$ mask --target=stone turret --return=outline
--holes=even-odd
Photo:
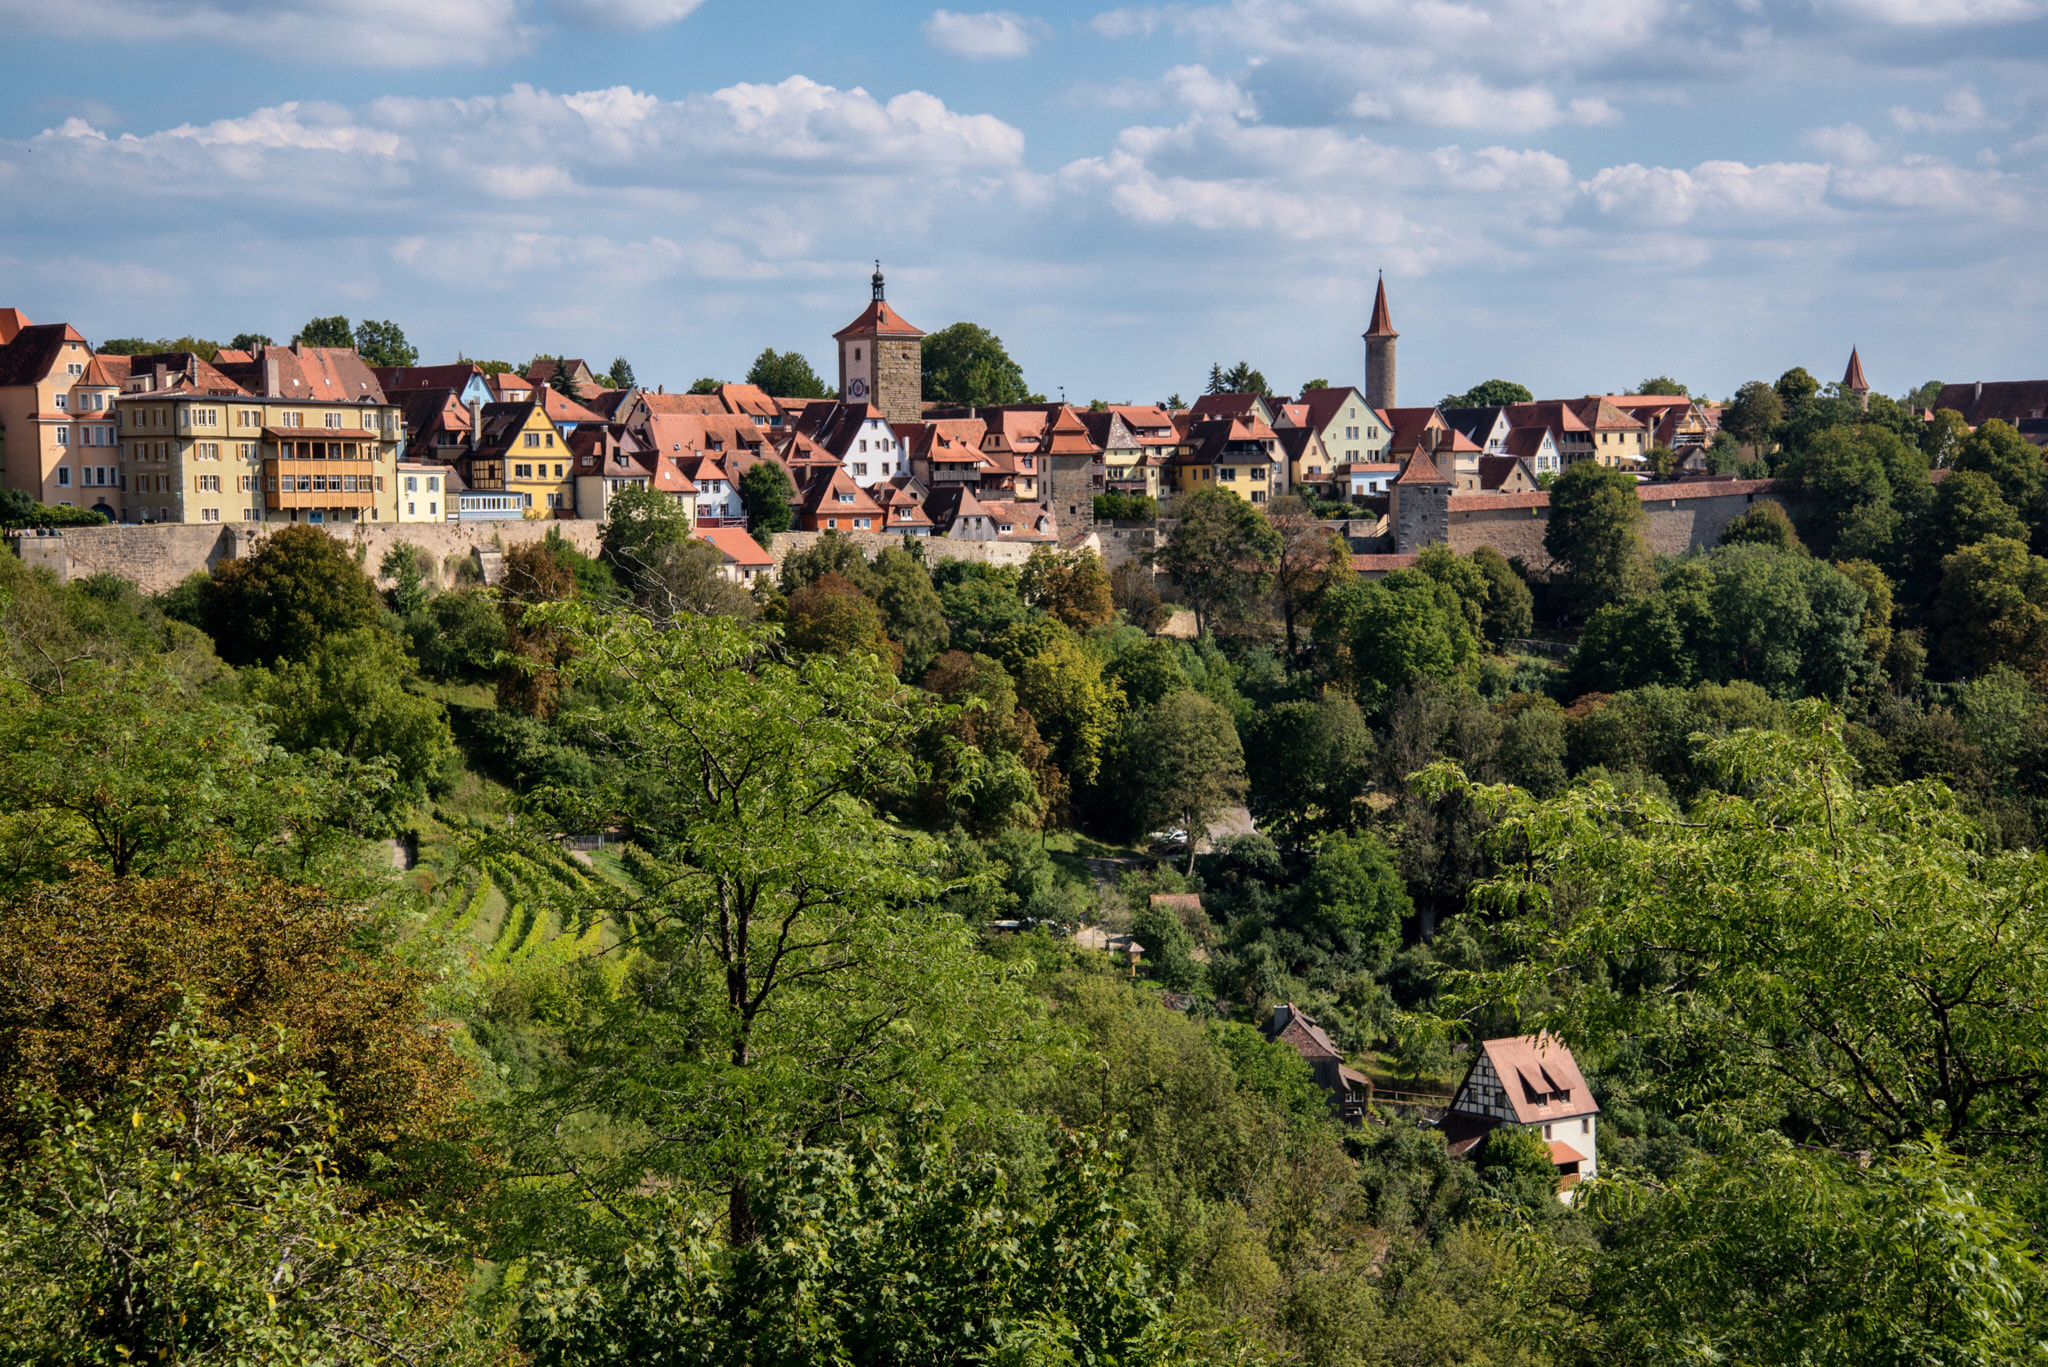
[[[840,398],[842,402],[873,404],[890,423],[915,423],[921,420],[922,382],[921,331],[908,323],[886,302],[883,276],[878,261],[871,281],[872,297],[869,306],[855,321],[835,334],[840,360]]]
[[[1418,552],[1426,545],[1449,542],[1448,501],[1454,485],[1439,469],[1425,448],[1418,446],[1408,460],[1406,468],[1390,487],[1389,525],[1393,530],[1396,553]]]
[[[1366,345],[1365,398],[1370,406],[1383,410],[1397,406],[1396,391],[1396,341],[1398,334],[1391,325],[1383,277],[1379,281],[1369,328],[1363,335]]]
[[[1857,400],[1862,408],[1867,411],[1869,403],[1870,386],[1864,374],[1857,349],[1852,345],[1852,352],[1842,384],[1843,391]]]

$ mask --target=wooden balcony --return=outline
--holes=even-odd
[[[366,460],[266,460],[263,477],[265,504],[268,509],[321,508],[363,509],[374,506],[376,498],[374,463]]]

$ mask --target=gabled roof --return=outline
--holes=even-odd
[[[1201,395],[1197,398],[1190,411],[1200,418],[1265,416],[1270,413],[1263,396],[1249,393],[1218,393]]]
[[[652,487],[672,495],[693,495],[699,492],[696,484],[680,467],[677,461],[671,457],[657,454],[653,459]]]
[[[1189,425],[1181,452],[1176,452],[1172,463],[1179,465],[1204,465],[1218,463],[1244,463],[1249,457],[1241,453],[1234,456],[1226,450],[1230,444],[1274,440],[1277,433],[1257,418],[1232,417],[1195,421]]]
[[[22,325],[0,349],[0,387],[38,384],[49,375],[66,349],[66,342],[84,343],[84,337],[68,324]]]
[[[94,358],[94,363],[107,378],[106,382],[116,386],[125,385],[132,373],[132,357],[123,355],[97,354]]]
[[[1310,425],[1280,429],[1276,434],[1282,451],[1290,462],[1302,458],[1312,446],[1320,442],[1318,430]]]
[[[449,365],[402,367],[375,367],[374,373],[387,394],[426,389],[451,389],[459,392],[474,377],[482,373],[481,367],[473,361]]]
[[[1975,428],[1994,418],[2015,424],[2022,419],[2048,415],[2048,380],[2008,382],[1978,382],[1945,384],[1932,407],[1936,410],[1947,409],[1960,413],[1971,427]]]
[[[803,493],[801,501],[802,512],[812,516],[881,516],[882,509],[842,468],[833,471],[830,477],[814,478]]]
[[[1376,295],[1369,326],[1364,336],[1369,337],[1395,337],[1399,336],[1391,327],[1383,276],[1378,281]]]
[[[1432,431],[1449,431],[1448,425],[1436,408],[1389,408],[1381,413],[1392,433],[1390,449],[1398,453],[1404,453],[1424,444],[1426,432]]]
[[[1488,1040],[1479,1047],[1501,1083],[1504,1100],[1519,1123],[1528,1124],[1595,1113],[1600,1111],[1570,1050],[1553,1035],[1543,1034]],[[1471,1069],[1452,1103],[1452,1111],[1480,1109],[1475,1105],[1459,1106],[1471,1082]]]
[[[1539,454],[1547,440],[1555,448],[1549,428],[1540,426],[1511,428],[1503,444],[1503,450],[1507,455],[1526,458],[1532,458]]]
[[[0,347],[10,343],[20,331],[33,325],[27,315],[16,307],[0,308]]]
[[[238,383],[233,365],[222,370],[190,351],[128,356],[125,373],[115,366],[102,367],[105,371],[120,375],[120,383],[125,385],[139,376],[149,376],[153,387],[151,393],[181,393],[224,397],[261,392],[260,387],[252,389],[245,383]]]
[[[480,411],[480,431],[474,453],[476,457],[504,459],[538,407],[532,399],[484,404]]]
[[[1044,453],[1048,455],[1076,455],[1092,457],[1100,455],[1102,448],[1092,437],[1086,425],[1071,406],[1061,405],[1049,418],[1045,426]]]
[[[1867,393],[1870,387],[1864,374],[1857,349],[1852,345],[1852,351],[1842,384],[1843,389],[1852,393]]]
[[[1178,439],[1178,430],[1175,425],[1175,415],[1165,408],[1155,405],[1113,405],[1106,406],[1106,411],[1120,418],[1141,446],[1147,445],[1162,446],[1174,444]]]
[[[1514,455],[1481,455],[1477,461],[1479,487],[1486,490],[1497,490],[1513,484],[1515,493],[1535,486],[1534,471],[1525,467],[1525,458]],[[1522,472],[1522,478],[1517,478],[1517,470]]]
[[[875,299],[854,321],[833,335],[838,340],[861,337],[918,338],[926,334],[906,322],[884,299]]]
[[[980,446],[987,429],[985,421],[979,418],[927,419],[918,425],[918,433],[910,442],[907,448],[914,457],[947,464],[981,464]]]
[[[1450,480],[1442,474],[1426,450],[1418,447],[1409,458],[1406,468],[1394,482],[1398,486],[1429,484],[1451,484]]]
[[[1300,401],[1307,409],[1306,424],[1320,429],[1326,427],[1337,418],[1338,413],[1349,405],[1366,406],[1363,395],[1353,386],[1347,385],[1305,390]]]
[[[1284,1012],[1284,1022],[1271,1036],[1274,1041],[1290,1045],[1305,1059],[1312,1062],[1322,1058],[1342,1062],[1343,1055],[1316,1021],[1290,1002],[1276,1011],[1276,1019]]]
[[[702,527],[694,530],[693,534],[716,547],[728,563],[765,570],[773,566],[773,558],[745,530],[735,527]]]
[[[766,391],[752,384],[731,383],[721,386],[717,396],[728,412],[765,420],[782,418],[782,409]]]
[[[548,416],[559,424],[604,423],[605,417],[553,388],[551,384],[543,384],[538,391],[544,399]]]
[[[929,528],[933,521],[925,512],[920,492],[913,482],[893,480],[876,482],[868,491],[885,513],[890,528]]]
[[[216,365],[221,374],[248,393],[311,402],[367,402],[381,404],[388,402],[381,380],[352,347],[271,346],[258,349],[249,361]],[[269,390],[271,366],[276,366],[276,392]],[[136,373],[145,369],[141,358],[137,358]]]

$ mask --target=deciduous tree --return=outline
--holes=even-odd
[[[756,357],[746,376],[746,382],[762,389],[771,396],[813,399],[829,398],[829,391],[806,357],[794,350],[778,353],[771,346]]]
[[[1168,509],[1176,521],[1164,544],[1154,554],[1154,563],[1183,589],[1196,615],[1198,632],[1234,624],[1251,615],[1277,559],[1280,538],[1252,504],[1234,494],[1212,487],[1181,494]]]
[[[302,524],[284,527],[267,537],[251,557],[221,562],[198,595],[201,615],[223,659],[238,665],[307,659],[325,636],[376,624],[380,607],[374,586],[336,539],[320,528]]]
[[[1031,402],[1020,366],[1005,351],[1001,339],[983,327],[969,322],[957,322],[922,338],[922,396],[929,401],[957,405],[980,406]]]
[[[1550,490],[1550,516],[1544,535],[1545,550],[1556,564],[1563,596],[1578,611],[1587,615],[1605,604],[1627,600],[1645,593],[1655,581],[1642,531],[1646,519],[1632,475],[1585,459],[1565,471]]]
[[[1126,753],[1144,764],[1134,783],[1141,825],[1149,832],[1171,822],[1186,834],[1189,872],[1193,869],[1196,850],[1211,825],[1231,805],[1242,800],[1246,785],[1242,747],[1230,717],[1217,705],[1191,689],[1162,698],[1139,723],[1142,740]]]

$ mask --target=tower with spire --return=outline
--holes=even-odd
[[[1392,328],[1382,273],[1379,280],[1369,327],[1363,336],[1366,345],[1365,396],[1369,406],[1383,410],[1396,406],[1396,340],[1399,334]]]
[[[1852,352],[1842,384],[1842,390],[1851,397],[1857,400],[1862,409],[1868,411],[1870,387],[1864,374],[1857,348],[1852,345]]]
[[[872,301],[858,318],[834,335],[839,354],[839,397],[842,402],[873,404],[890,423],[915,423],[921,420],[922,385],[921,332],[901,317],[886,301],[883,274],[878,260],[871,281]]]

